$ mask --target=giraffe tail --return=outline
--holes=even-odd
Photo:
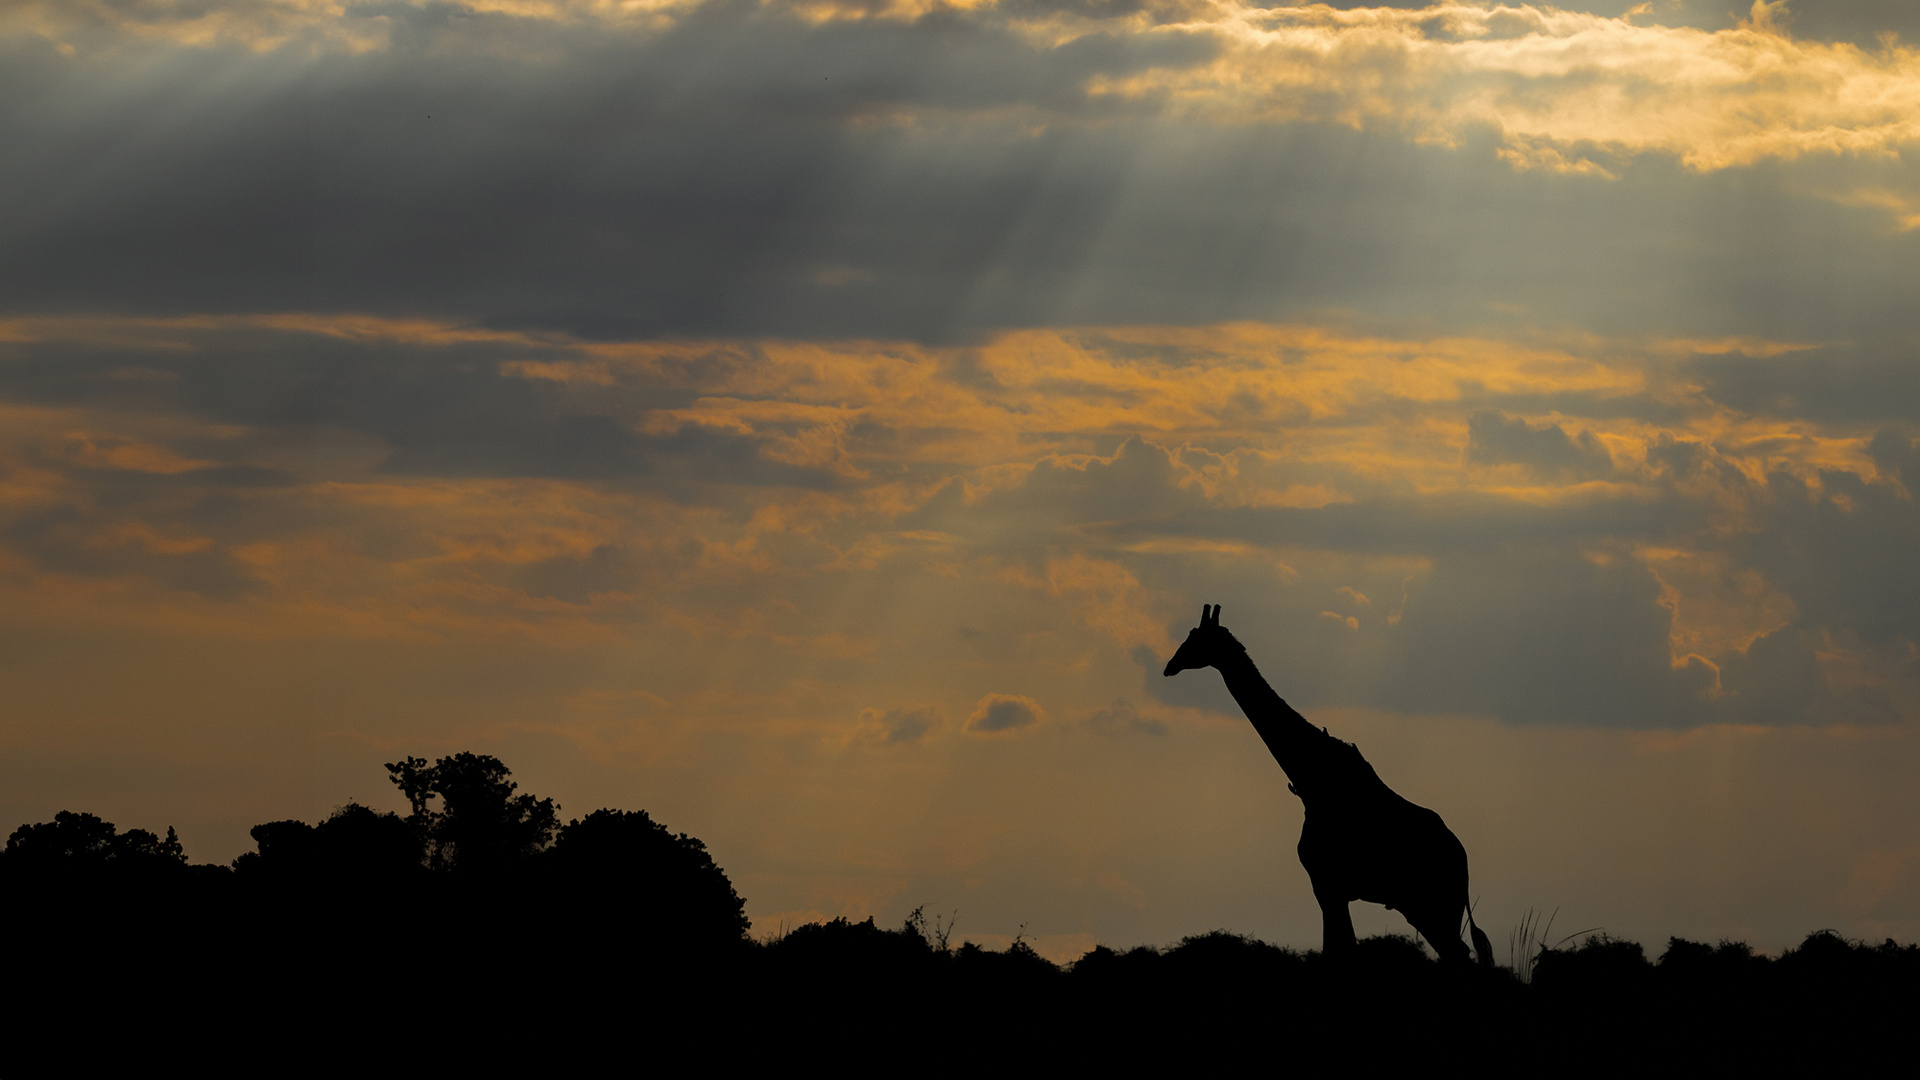
[[[1487,936],[1477,925],[1473,919],[1470,906],[1467,912],[1468,926],[1476,957],[1482,967],[1491,968],[1495,966],[1495,962],[1491,943]]]

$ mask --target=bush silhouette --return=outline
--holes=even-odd
[[[233,868],[245,880],[296,881],[309,884],[325,881],[357,882],[401,879],[422,870],[422,847],[415,829],[396,815],[349,802],[315,827],[294,819],[265,823],[249,830],[258,850],[237,857]]]
[[[319,822],[271,821],[251,830],[256,847],[228,868],[189,865],[180,840],[69,811],[13,830],[0,857],[0,913],[9,929],[9,978],[0,989],[13,1047],[65,1038],[69,1048],[164,1027],[98,1024],[120,1014],[218,1022],[276,1052],[336,1052],[342,1065],[557,1064],[597,1046],[723,1045],[785,1067],[795,1057],[889,1065],[921,1060],[1003,1067],[1010,1062],[1130,1069],[1241,1064],[1285,1031],[1289,1061],[1311,1068],[1430,1069],[1440,1051],[1499,1024],[1503,1049],[1532,1067],[1565,1072],[1845,1068],[1892,1042],[1920,1003],[1920,947],[1858,942],[1821,930],[1774,960],[1740,943],[1670,939],[1655,965],[1637,943],[1597,934],[1570,948],[1544,950],[1530,986],[1503,971],[1437,963],[1413,937],[1362,938],[1343,954],[1302,953],[1222,930],[1187,937],[1168,947],[1094,948],[1063,970],[1021,939],[1003,950],[948,943],[952,925],[914,913],[897,930],[839,917],[752,944],[742,898],[701,840],[671,831],[644,811],[598,810],[559,827],[554,801],[519,792],[504,764],[485,755],[457,754],[432,762],[410,757],[389,767],[410,805],[405,817],[349,802]],[[957,1038],[931,1038],[950,1015],[973,1025]],[[556,987],[569,991],[558,1008],[542,1004]]]
[[[1611,937],[1602,932],[1589,937],[1572,949],[1543,949],[1534,970],[1533,983],[1544,992],[1571,992],[1586,995],[1628,995],[1642,992],[1651,979],[1653,969],[1639,943]]]
[[[93,814],[62,811],[49,823],[20,825],[8,838],[4,854],[0,854],[0,867],[10,875],[57,876],[87,876],[110,873],[120,876],[175,870],[186,865],[184,850],[171,825],[164,839],[146,830],[132,829],[123,833]]]
[[[825,975],[889,976],[896,977],[928,971],[941,958],[922,934],[909,924],[895,931],[878,927],[872,916],[858,923],[839,916],[827,922],[804,924],[774,939],[764,947],[781,969],[805,969]]]
[[[1016,940],[1003,951],[992,951],[970,942],[962,945],[954,954],[955,967],[965,979],[975,982],[991,982],[999,984],[1003,993],[1010,989],[1032,989],[1059,979],[1063,974],[1058,967],[1047,960],[1023,940]]]
[[[546,871],[563,891],[576,916],[630,941],[709,947],[743,943],[750,923],[744,912],[745,903],[701,841],[683,833],[675,835],[642,811],[626,812],[604,808],[567,824],[543,859]]]
[[[1119,986],[1156,979],[1162,969],[1160,951],[1150,946],[1137,946],[1122,952],[1103,945],[1097,945],[1070,966],[1069,973],[1077,983],[1094,985]]]

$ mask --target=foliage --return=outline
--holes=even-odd
[[[1654,970],[1639,943],[1612,937],[1600,930],[1570,949],[1545,948],[1536,959],[1531,983],[1549,991],[1568,991],[1580,994],[1617,996],[1638,993],[1647,985]]]
[[[951,937],[957,922],[957,911],[943,917],[937,912],[930,923],[925,914],[925,905],[917,906],[904,920],[903,930],[920,935],[931,950],[945,955],[952,952]]]
[[[189,997],[196,1013],[276,1032],[280,1044],[307,1046],[317,1017],[350,1040],[380,1023],[396,1043],[485,1047],[489,1066],[498,1040],[546,1038],[531,1003],[541,987],[578,988],[553,1022],[574,1032],[617,1032],[632,1044],[702,1035],[733,1052],[751,1043],[795,1060],[867,1050],[895,1066],[927,1052],[928,1019],[958,1015],[970,1025],[967,1037],[941,1040],[941,1055],[974,1053],[981,1061],[1130,1069],[1207,1067],[1210,1053],[1242,1064],[1283,1032],[1297,1060],[1326,1067],[1432,1068],[1434,1049],[1492,1029],[1514,1033],[1516,1056],[1559,1073],[1844,1068],[1850,1032],[1900,1032],[1920,1002],[1920,948],[1817,932],[1775,959],[1737,942],[1670,940],[1655,964],[1639,944],[1590,931],[1547,944],[1552,918],[1522,922],[1513,972],[1439,965],[1409,936],[1366,937],[1344,956],[1297,952],[1224,930],[1189,936],[1166,948],[1097,946],[1063,970],[1021,936],[1001,951],[954,941],[954,921],[917,908],[895,929],[843,918],[800,926],[755,946],[747,942],[744,903],[704,843],[639,811],[600,810],[558,827],[553,802],[519,792],[497,759],[467,754],[391,767],[411,810],[406,817],[349,803],[319,822],[263,822],[234,869],[187,866],[178,836],[126,830],[80,812],[14,830],[0,856],[0,913],[14,929],[0,1004],[18,1031],[61,1021],[63,1007],[120,992],[139,1002],[173,1001],[182,985],[213,987]],[[370,980],[386,979],[404,1004],[370,1021],[363,1005]],[[1607,1038],[1567,1040],[1577,1030],[1608,1032]]]
[[[1516,927],[1509,934],[1509,969],[1521,984],[1531,983],[1533,971],[1539,957],[1548,947],[1546,940],[1559,909],[1548,915],[1543,923],[1538,910],[1529,907]]]
[[[530,794],[515,794],[518,785],[509,779],[510,771],[498,758],[465,752],[438,759],[430,766],[424,758],[409,757],[385,767],[410,804],[411,812],[406,821],[415,828],[427,866],[436,870],[475,873],[499,872],[516,861],[541,852],[550,844],[557,828],[557,807],[552,799],[536,799]]]
[[[1662,973],[1674,977],[1723,979],[1740,979],[1752,977],[1768,965],[1768,958],[1755,952],[1744,942],[1721,941],[1716,947],[1672,937],[1656,965]]]
[[[161,870],[185,865],[185,853],[174,829],[170,825],[164,839],[147,830],[132,829],[119,833],[113,824],[91,814],[60,811],[50,823],[20,825],[9,837],[2,857],[9,872],[55,871],[62,872]]]
[[[632,929],[670,927],[683,940],[713,943],[740,943],[751,925],[744,911],[745,903],[701,841],[686,834],[674,834],[642,811],[626,812],[604,808],[567,824],[545,857],[550,874],[571,890],[573,901],[605,916],[604,924]]]
[[[944,956],[933,950],[922,935],[909,924],[895,931],[879,927],[872,917],[857,923],[843,916],[826,922],[804,924],[787,932],[765,948],[784,966],[797,965],[821,970],[844,971],[918,970]]]
[[[368,878],[399,878],[421,869],[422,853],[419,837],[409,823],[390,812],[379,812],[351,802],[335,810],[324,822],[311,826],[297,819],[264,823],[249,830],[258,850],[238,856],[233,869],[247,878],[358,880]]]
[[[1558,909],[1548,915],[1543,924],[1538,910],[1529,907],[1518,926],[1509,934],[1509,969],[1517,981],[1524,985],[1532,982],[1535,970],[1541,958],[1550,952],[1561,949],[1569,943],[1596,933],[1604,937],[1604,930],[1597,926],[1565,935],[1556,940],[1551,938],[1552,925],[1557,917]]]
[[[1166,966],[1174,972],[1209,973],[1232,968],[1256,969],[1272,972],[1304,963],[1304,957],[1295,951],[1279,947],[1250,936],[1222,930],[1214,930],[1204,934],[1185,937],[1164,953]]]

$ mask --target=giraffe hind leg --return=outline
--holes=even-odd
[[[1469,913],[1469,925],[1475,953],[1480,965],[1489,968],[1497,966],[1493,956],[1491,943],[1485,934],[1471,919],[1471,913]]]
[[[1435,949],[1444,964],[1466,964],[1470,959],[1468,947],[1461,939],[1458,929],[1459,913],[1443,914],[1430,909],[1417,912],[1405,912],[1408,920],[1426,941]]]

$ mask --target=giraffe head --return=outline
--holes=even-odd
[[[1166,665],[1164,676],[1172,676],[1183,670],[1213,666],[1217,658],[1223,656],[1226,650],[1244,650],[1231,634],[1219,625],[1220,605],[1204,605],[1200,625],[1192,629],[1187,638]]]

